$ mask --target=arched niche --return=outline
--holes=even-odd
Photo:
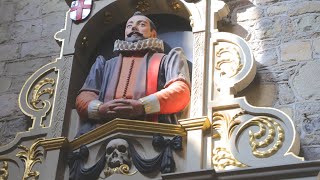
[[[105,55],[107,59],[112,55],[113,42],[117,39],[123,39],[124,25],[127,19],[129,19],[136,10],[136,1],[117,0],[119,1],[96,1],[89,19],[78,23],[72,23],[68,29],[70,36],[74,36],[65,45],[64,49],[64,53],[69,54],[74,54],[78,62],[82,63],[82,69],[86,72],[87,66],[91,65],[98,53]],[[170,47],[182,46],[186,51],[187,56],[190,61],[192,60],[192,35],[190,23],[190,16],[192,16],[188,8],[183,1],[176,1],[179,5],[179,9],[175,10],[172,4],[169,3],[172,1],[154,0],[150,1],[149,9],[143,13],[153,20],[158,26],[158,32],[159,38],[164,40]],[[105,48],[107,52],[101,53],[103,48]],[[108,41],[104,44],[102,41]]]
[[[73,109],[76,93],[82,86],[92,64],[94,63],[96,56],[101,54],[107,58],[114,56],[114,54],[112,54],[113,44],[116,39],[124,39],[124,27],[126,22],[137,9],[136,7],[137,1],[117,0],[119,1],[108,1],[94,1],[93,8],[89,18],[81,22],[73,22],[67,16],[65,30],[56,35],[57,39],[64,39],[63,50],[62,54],[65,56],[73,55],[73,65],[70,77],[71,77],[70,81],[71,95],[68,99],[71,109]],[[190,72],[191,70],[191,64],[193,57],[193,41],[194,37],[193,32],[195,27],[195,21],[192,28],[190,24],[191,15],[195,19],[199,19],[200,14],[193,15],[191,12],[195,12],[196,6],[192,3],[187,3],[183,1],[174,1],[154,0],[150,2],[147,12],[142,12],[146,15],[156,24],[158,31],[158,37],[164,41],[166,45],[165,51],[169,51],[171,48],[178,47],[183,47],[190,63]],[[69,125],[77,127],[78,126],[73,119],[77,116],[73,114]],[[172,2],[178,3],[178,9],[174,9]],[[196,24],[200,24],[200,20]]]
[[[91,66],[98,52],[102,50],[99,47],[102,39],[108,40],[108,36],[113,39],[108,41],[108,42],[113,45],[113,41],[116,39],[123,38],[121,26],[125,23],[127,19],[131,17],[134,12],[137,11],[137,5],[138,1],[129,1],[125,0],[109,1],[94,1],[92,11],[89,18],[81,22],[74,23],[67,16],[66,23],[66,27],[65,32],[61,33],[61,39],[64,39],[63,54],[65,55],[74,54],[76,62],[79,63],[79,67],[84,72],[88,72],[88,66]],[[169,43],[171,47],[182,46],[186,51],[187,56],[190,61],[192,61],[192,42],[193,38],[190,25],[189,27],[191,15],[194,19],[198,19],[195,24],[200,24],[201,20],[199,12],[194,4],[176,0],[174,1],[154,0],[149,2],[147,10],[143,13],[151,18],[159,27],[159,37]],[[177,27],[182,24],[185,28],[173,30]],[[114,35],[115,29],[120,29],[118,33]],[[180,31],[180,33],[175,33],[172,31]],[[59,39],[59,33],[55,36]],[[175,8],[173,2],[177,3]],[[107,56],[112,56],[110,52]],[[168,23],[164,22],[168,19]],[[185,30],[185,34],[181,32]]]

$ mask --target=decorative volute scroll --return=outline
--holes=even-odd
[[[211,54],[213,59],[210,63],[209,74],[211,84],[209,86],[208,114],[212,122],[212,137],[213,141],[212,156],[212,166],[217,170],[221,170],[233,168],[254,167],[269,165],[277,165],[300,162],[304,159],[295,155],[299,153],[299,140],[292,120],[284,113],[274,108],[260,107],[254,107],[248,104],[244,97],[234,99],[234,95],[249,85],[252,81],[256,72],[255,62],[251,50],[245,40],[233,34],[222,32],[213,33]]]
[[[48,126],[49,126],[50,122],[46,123],[46,126],[43,122],[43,119],[49,114],[52,107],[55,89],[56,87],[57,71],[56,66],[57,66],[55,62],[46,65],[41,68],[34,73],[25,83],[20,93],[19,98],[19,106],[23,113],[30,117],[33,121],[31,128],[29,130],[42,128]]]
[[[252,81],[255,76],[256,70],[256,66],[251,49],[245,41],[245,40],[238,36],[230,33],[222,32],[218,32],[213,34],[214,40],[212,41],[213,45],[212,54],[213,58],[215,59],[211,67],[213,72],[215,90],[217,90],[214,95],[214,100],[221,96],[223,97],[226,95],[234,95],[249,85]]]

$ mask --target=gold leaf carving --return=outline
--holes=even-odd
[[[228,143],[230,140],[231,135],[235,127],[240,124],[240,121],[235,118],[236,117],[235,115],[232,119],[228,114],[219,112],[214,112],[213,115],[212,120],[212,124],[213,130],[217,130],[216,131],[212,136],[213,139],[216,139],[221,138],[221,142],[218,146],[217,145],[213,151],[212,162],[216,170],[217,169],[222,170],[226,168],[228,166],[233,166],[242,168],[247,166],[243,164],[236,159],[234,157],[230,151],[230,147],[229,147]]]
[[[222,134],[224,134],[224,139],[227,140],[229,139],[235,127],[240,124],[240,121],[233,117],[234,118],[230,118],[228,114],[221,113],[219,112],[215,112],[214,114],[213,112],[212,125],[214,129],[221,129]],[[215,134],[212,136],[220,137],[222,136],[221,133],[219,135]]]
[[[149,10],[150,8],[150,3],[145,0],[142,0],[138,2],[136,6],[136,9],[142,12],[145,12]]]
[[[5,161],[3,161],[3,166],[4,167],[0,168],[0,180],[7,180],[9,175],[8,168],[8,163]]]
[[[233,166],[242,168],[247,166],[243,164],[234,158],[233,156],[226,148],[218,147],[219,148],[215,148],[215,151],[214,149],[213,154],[212,161],[215,168],[215,169],[222,170],[226,168],[228,166]]]
[[[272,118],[265,116],[258,116],[249,120],[250,122],[243,127],[239,132],[252,126],[257,126],[259,127],[259,131],[255,133],[253,133],[250,129],[249,132],[249,140],[253,155],[259,158],[266,158],[271,156],[275,154],[282,146],[284,141],[285,135],[284,131],[280,124],[278,123]],[[259,149],[267,147],[272,144],[275,140],[276,137],[278,139],[277,140],[273,145],[272,147],[266,150],[259,150]],[[265,137],[265,139],[261,141],[257,141],[263,137]],[[266,135],[267,130],[268,130],[268,134]]]
[[[220,48],[216,54],[217,59],[215,69],[218,69],[216,70],[220,71],[220,76],[225,76],[229,78],[233,77],[239,73],[243,66],[241,63],[241,59],[240,54],[237,49],[233,48],[226,47],[226,48]]]
[[[30,150],[28,147],[21,145],[18,146],[19,149],[22,149],[22,151],[20,151],[15,155],[18,157],[25,163],[25,169],[24,173],[23,180],[25,180],[31,177],[35,179],[38,179],[40,174],[39,171],[32,171],[33,166],[37,163],[42,163],[42,159],[41,158],[43,155],[43,151],[39,150],[37,150],[40,145],[40,141],[41,141],[40,139],[35,142],[35,143],[31,145]]]
[[[112,168],[107,167],[104,171],[105,178],[99,177],[103,179],[108,177],[114,174],[120,174],[130,176],[134,175],[137,171],[130,173],[130,167],[128,165],[124,164],[123,163],[120,167]]]
[[[43,109],[45,105],[43,101],[42,102],[42,106],[38,106],[36,105],[42,101],[38,98],[44,94],[49,94],[51,98],[52,94],[53,96],[54,89],[52,88],[46,88],[42,90],[40,89],[44,86],[48,84],[51,84],[53,86],[55,84],[55,80],[51,78],[46,78],[42,80],[35,86],[33,91],[31,103],[32,107],[36,109],[36,110]]]

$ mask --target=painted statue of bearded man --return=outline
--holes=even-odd
[[[98,56],[90,71],[88,76],[76,99],[76,108],[84,124],[78,135],[82,134],[93,129],[101,124],[108,122],[116,118],[120,118],[150,121],[154,122],[176,124],[178,118],[184,118],[186,108],[190,100],[190,81],[188,65],[184,54],[182,48],[173,48],[167,55],[163,54],[164,48],[162,40],[158,39],[156,29],[153,22],[147,17],[137,12],[126,22],[125,35],[125,41],[117,40],[114,45],[114,51],[120,55],[109,60],[105,60],[103,56]]]

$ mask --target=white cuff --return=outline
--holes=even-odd
[[[160,112],[160,103],[156,95],[152,94],[150,95],[139,99],[139,100],[144,106],[145,112],[146,114],[150,114]]]
[[[101,101],[97,100],[92,100],[88,105],[88,118],[91,119],[96,119],[96,120],[100,119],[100,117],[98,113],[99,111],[99,106],[103,104]]]

